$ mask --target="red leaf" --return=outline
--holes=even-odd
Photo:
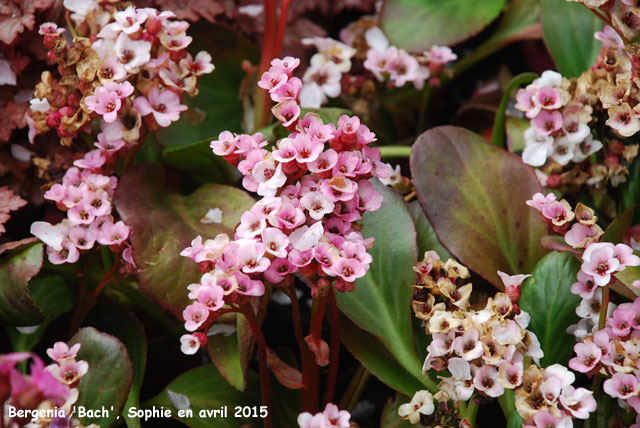
[[[302,375],[300,371],[293,367],[282,361],[271,348],[267,348],[267,362],[274,374],[277,380],[284,386],[290,389],[306,389],[302,381]]]

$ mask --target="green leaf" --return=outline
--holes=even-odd
[[[140,419],[128,417],[127,410],[132,407],[140,408],[140,392],[145,371],[147,354],[147,346],[143,327],[133,314],[116,302],[108,298],[101,298],[98,303],[89,314],[86,323],[99,328],[105,333],[111,334],[123,342],[127,349],[133,368],[133,381],[122,413],[128,428],[141,428]],[[119,322],[114,322],[115,318]]]
[[[208,182],[214,182],[228,184],[233,184],[239,176],[238,171],[221,157],[214,155],[210,146],[211,139],[207,139],[183,146],[174,146],[168,147],[163,151],[162,156],[166,164],[186,173],[196,181],[201,183]]]
[[[152,406],[170,409],[173,418],[192,428],[236,428],[246,423],[250,423],[256,426],[261,425],[261,420],[257,418],[234,418],[234,406],[259,406],[259,381],[255,373],[250,374],[248,392],[241,392],[233,388],[224,380],[213,366],[209,364],[188,371],[176,378],[159,394],[150,400],[144,403],[144,407],[148,408]],[[193,417],[178,417],[178,411],[172,403],[168,395],[169,390],[186,396],[190,402],[190,407],[193,412]],[[228,410],[228,417],[202,417],[198,415],[200,411],[220,409],[226,406]]]
[[[375,237],[376,241],[370,252],[374,260],[369,271],[364,277],[357,280],[355,291],[347,293],[338,293],[337,300],[339,307],[356,325],[380,339],[394,357],[403,367],[417,378],[422,379],[434,390],[436,385],[421,374],[422,363],[417,356],[412,339],[412,313],[410,303],[413,291],[410,286],[416,279],[412,268],[416,259],[416,232],[410,215],[401,195],[375,180],[373,185],[384,196],[384,202],[378,211],[365,213],[362,220],[363,227],[362,232],[365,237]]]
[[[526,72],[513,77],[509,83],[507,88],[504,93],[497,111],[495,117],[492,133],[491,142],[499,147],[506,148],[505,139],[506,141],[506,131],[505,127],[506,115],[506,111],[512,92],[516,89],[533,81],[538,77],[538,73]]]
[[[381,419],[380,428],[411,428],[416,426],[407,421],[403,420],[398,414],[398,408],[403,404],[410,402],[412,393],[406,396],[397,393],[394,400],[389,399],[383,410]]]
[[[610,242],[615,244],[623,241],[623,233],[633,225],[635,206],[633,206],[626,210],[613,220],[606,229],[600,239],[601,242]]]
[[[540,0],[512,0],[509,3],[496,29],[489,39],[457,62],[455,66],[456,74],[468,68],[482,59],[498,51],[509,44],[522,40],[535,39],[541,38],[540,13]]]
[[[221,333],[208,337],[208,353],[213,363],[219,371],[222,376],[235,388],[242,391],[246,390],[247,384],[247,380],[248,366],[251,348],[253,343],[253,334],[250,326],[244,316],[236,316],[235,324],[236,332],[226,335]]]
[[[603,23],[586,7],[579,3],[575,2],[552,0],[541,0],[543,32],[545,42],[561,74],[568,78],[577,77],[592,66],[601,48],[601,43],[594,38],[594,33],[602,29]]]
[[[28,285],[29,281],[39,272],[43,262],[43,243],[23,245],[5,252],[0,257],[0,324],[14,326],[32,326],[41,323],[44,319],[44,315],[38,308],[29,294]]]
[[[118,416],[124,405],[133,381],[133,368],[126,346],[115,337],[99,331],[92,327],[81,328],[71,339],[69,345],[80,343],[81,348],[76,359],[88,361],[89,370],[80,380],[78,387],[79,397],[75,407],[83,406],[88,410],[100,410],[103,406],[109,411],[107,416],[96,418],[85,417],[80,419],[86,425],[95,423],[105,428],[115,425]]]
[[[508,116],[506,118],[506,141],[508,150],[513,153],[520,153],[524,150],[525,144],[524,133],[530,126],[530,120]]]
[[[59,316],[72,309],[73,305],[73,299],[71,291],[62,277],[57,275],[43,278],[35,278],[30,281],[28,287],[32,298],[35,304],[45,315],[43,322],[38,325],[36,330],[29,334],[22,333],[13,327],[7,327],[7,331],[14,351],[31,351],[40,340],[49,324]]]
[[[221,233],[232,235],[242,213],[253,205],[253,199],[244,191],[228,186],[216,184],[205,184],[189,196],[184,196],[166,191],[164,184],[164,174],[160,166],[151,164],[133,166],[122,178],[116,192],[115,201],[118,212],[124,221],[133,228],[132,239],[134,260],[139,268],[138,275],[141,290],[164,308],[179,316],[189,303],[186,286],[199,280],[201,273],[196,263],[178,254],[190,244],[191,240],[200,235],[205,239],[212,238]],[[200,221],[208,210],[216,207],[222,210],[222,224],[205,224]]]
[[[540,238],[545,235],[545,228],[536,211],[524,204],[535,193],[542,190],[531,166],[524,165],[519,157],[495,146],[470,131],[458,127],[444,126],[432,129],[419,136],[413,147],[410,163],[414,183],[418,199],[442,244],[463,263],[502,290],[503,285],[497,274],[498,270],[511,274],[529,273],[546,252],[540,246]]]
[[[509,415],[507,423],[507,428],[522,428],[523,424],[523,420],[522,418],[517,411],[514,411]]]
[[[419,202],[416,200],[408,204],[408,209],[413,221],[417,234],[418,258],[422,259],[425,252],[433,250],[437,252],[441,259],[446,260],[452,256],[447,249],[440,243],[432,226],[429,222]]]
[[[391,44],[409,51],[421,51],[429,48],[433,45],[453,45],[469,38],[478,33],[496,18],[502,10],[506,0],[386,0],[380,18],[380,26],[389,40]]]
[[[206,50],[211,54],[216,68],[212,73],[203,76],[199,81],[199,94],[194,98],[185,97],[185,101],[190,108],[178,121],[156,133],[158,141],[166,147],[192,144],[199,141],[216,137],[222,131],[227,129],[236,132],[241,131],[242,114],[240,89],[245,75],[241,63],[246,59],[255,64],[259,59],[259,51],[250,41],[227,26],[202,22],[191,26],[189,33],[194,38],[189,50],[194,54],[201,50]]]
[[[528,328],[537,335],[545,356],[540,360],[543,367],[557,363],[566,365],[573,352],[574,338],[565,331],[568,326],[578,321],[578,317],[575,313],[575,309],[581,300],[579,296],[573,294],[570,289],[580,268],[580,263],[572,254],[552,252],[543,258],[532,272],[532,278],[527,279],[523,285],[521,297],[519,303],[521,309],[529,313],[532,319]]]
[[[621,185],[621,189],[622,199],[621,203],[622,207],[621,209],[625,210],[636,204],[640,201],[640,158],[637,156],[629,170],[629,175],[626,182]],[[635,216],[634,223],[640,223],[640,209],[638,209]]]
[[[635,294],[640,295],[640,290],[632,285],[635,281],[640,281],[640,266],[626,266],[624,270],[615,274],[616,278],[630,288]],[[634,251],[634,255],[640,256],[640,252]]]
[[[416,377],[416,375],[408,372],[395,358],[380,340],[371,334],[358,327],[346,317],[342,317],[340,324],[340,333],[342,342],[347,348],[371,373],[388,386],[393,389],[407,395],[412,395],[417,391],[425,388],[423,381],[424,376]]]

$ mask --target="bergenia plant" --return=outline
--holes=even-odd
[[[228,1],[9,0],[0,6],[0,324],[0,428],[230,427],[305,428],[507,427],[511,428],[640,427],[640,117],[640,3],[635,0],[389,0],[232,2]]]

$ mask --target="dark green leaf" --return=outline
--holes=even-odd
[[[410,215],[400,194],[374,180],[374,187],[385,197],[382,207],[377,212],[367,212],[362,219],[364,237],[375,237],[376,241],[370,252],[374,261],[366,276],[357,280],[355,291],[347,293],[338,293],[337,300],[340,308],[356,325],[379,338],[398,362],[417,378],[421,379],[433,389],[435,385],[421,374],[422,363],[418,358],[412,341],[412,314],[410,303],[413,291],[410,286],[416,279],[412,268],[416,259],[416,232]]]
[[[249,386],[246,392],[241,392],[233,388],[224,380],[213,366],[209,364],[188,371],[181,375],[170,383],[159,395],[144,403],[145,408],[153,406],[172,410],[171,416],[177,420],[192,428],[236,428],[246,423],[250,423],[259,426],[263,422],[258,418],[234,418],[234,406],[259,406],[259,380],[253,372],[249,378]],[[178,411],[171,402],[168,392],[169,390],[186,396],[190,402],[190,407],[193,412],[193,417],[178,417]],[[227,417],[202,417],[198,415],[200,411],[220,409],[225,406],[229,409]]]
[[[209,182],[214,182],[228,184],[232,184],[238,178],[239,174],[235,168],[229,164],[221,157],[214,155],[210,146],[211,139],[208,139],[183,146],[172,146],[168,147],[163,151],[162,156],[166,164],[186,173],[195,180],[200,183]]]
[[[28,285],[29,281],[39,272],[43,262],[43,243],[23,245],[3,253],[0,257],[0,324],[14,326],[32,326],[41,323],[44,319],[43,313],[36,307],[32,298],[29,294]]]
[[[464,264],[500,288],[504,287],[497,274],[498,270],[511,274],[529,273],[546,252],[540,246],[540,238],[545,235],[545,228],[536,211],[524,204],[535,193],[541,191],[540,185],[532,169],[517,156],[488,143],[481,137],[462,128],[444,126],[431,129],[420,136],[414,144],[410,162],[413,179],[418,199],[423,208],[441,243]]]
[[[496,29],[489,39],[461,59],[455,66],[456,73],[459,73],[468,68],[482,59],[498,51],[507,45],[521,40],[536,39],[541,38],[542,34],[540,23],[540,0],[512,0],[509,3]]]
[[[570,289],[572,284],[576,281],[577,274],[580,268],[580,263],[572,254],[552,252],[543,258],[532,272],[532,278],[527,279],[523,285],[521,297],[519,303],[521,309],[529,313],[532,319],[528,328],[537,335],[544,353],[544,357],[541,361],[543,367],[556,363],[566,365],[573,353],[574,338],[565,331],[568,326],[578,321],[575,309],[581,300],[579,296],[573,294]]]
[[[115,337],[97,330],[91,327],[83,328],[70,339],[69,346],[80,342],[81,348],[76,359],[86,361],[90,364],[87,374],[82,377],[78,386],[79,396],[76,406],[83,406],[88,410],[100,410],[103,406],[110,411],[107,416],[96,418],[80,418],[85,425],[95,423],[105,428],[115,425],[118,416],[124,405],[133,381],[133,367],[126,346]]]
[[[599,41],[594,38],[594,33],[603,27],[602,21],[598,18],[585,6],[577,2],[550,0],[541,0],[542,12],[542,19],[544,39],[555,62],[560,72],[567,78],[578,77],[582,72],[587,70],[593,65],[602,45]]]
[[[633,206],[626,210],[613,220],[606,229],[600,239],[603,242],[610,242],[616,244],[622,242],[624,232],[633,226],[633,222],[635,207]]]
[[[140,393],[146,365],[147,346],[143,327],[133,314],[111,299],[102,298],[91,311],[86,323],[98,327],[101,331],[113,335],[123,342],[127,349],[133,368],[133,381],[122,413],[128,428],[140,428],[140,419],[128,417],[127,410],[132,407],[140,408]]]
[[[433,228],[426,217],[419,202],[416,200],[408,204],[408,210],[413,220],[417,235],[418,257],[422,258],[425,252],[433,250],[437,252],[441,259],[446,260],[451,257],[450,253],[448,251],[440,242],[437,237]]]
[[[216,137],[223,129],[238,133],[241,129],[242,115],[240,89],[245,73],[240,65],[245,59],[257,64],[259,54],[257,48],[247,39],[226,26],[217,24],[201,23],[191,26],[189,33],[193,38],[193,42],[189,49],[194,54],[201,50],[206,50],[211,54],[216,67],[213,72],[202,77],[199,81],[200,92],[194,99],[184,98],[191,110],[182,115],[179,121],[156,133],[158,141],[166,147],[191,144],[195,142]]]
[[[340,330],[341,340],[350,352],[375,376],[384,383],[395,390],[411,396],[417,391],[425,388],[422,380],[424,376],[416,377],[417,373],[411,374],[398,362],[381,341],[374,336],[361,329],[345,317],[341,318]]]
[[[186,286],[190,283],[198,281],[201,275],[197,263],[178,254],[199,234],[205,239],[212,238],[221,233],[232,235],[242,213],[253,205],[253,199],[245,192],[236,188],[217,184],[205,184],[189,196],[166,192],[164,185],[163,171],[158,165],[134,165],[122,178],[115,195],[116,206],[122,219],[133,228],[132,238],[134,259],[139,268],[138,275],[141,290],[164,308],[179,316],[188,303]],[[222,224],[205,224],[200,221],[209,210],[216,207],[222,210]]]
[[[11,327],[7,327],[7,331],[14,351],[30,351],[39,341],[42,337],[48,325],[56,318],[60,315],[70,310],[73,306],[73,298],[71,292],[64,279],[60,276],[51,276],[49,277],[32,279],[29,283],[29,290],[35,304],[43,312],[45,316],[44,320],[33,333],[27,334],[19,332],[16,328]]]
[[[433,45],[452,45],[467,39],[481,31],[499,15],[506,0],[387,0],[384,4],[380,19],[380,26],[388,38],[391,44],[409,51],[421,51],[429,48]]]

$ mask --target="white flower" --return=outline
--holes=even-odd
[[[532,126],[524,132],[525,144],[525,148],[522,155],[523,162],[532,166],[542,166],[553,152],[553,145],[554,141],[553,137],[546,135],[539,134]]]
[[[433,395],[429,392],[425,390],[416,392],[411,401],[402,405],[398,409],[398,415],[410,421],[410,423],[415,424],[419,422],[421,414],[428,415],[433,414],[435,407],[433,401]]]
[[[573,158],[572,161],[577,163],[581,162],[587,158],[592,154],[597,152],[604,146],[599,140],[595,140],[591,134],[589,133],[585,139],[581,142],[575,145]]]
[[[398,184],[402,182],[401,168],[400,165],[396,165],[395,168],[390,164],[388,163],[386,164],[391,173],[388,178],[378,177],[381,183],[387,186],[392,186]]]
[[[30,109],[33,111],[43,112],[44,113],[49,111],[50,109],[50,105],[47,98],[40,99],[36,98],[34,98],[30,100]]]
[[[54,226],[49,223],[41,221],[37,221],[32,224],[30,229],[30,233],[35,236],[50,247],[59,252],[62,248],[62,243],[65,237],[63,230],[59,227]]]
[[[554,150],[550,157],[559,164],[563,166],[568,164],[572,160],[574,156],[574,151],[577,144],[565,136],[555,141]]]
[[[305,225],[297,229],[289,235],[289,239],[294,248],[300,251],[306,251],[314,247],[318,243],[324,232],[324,228],[321,222],[316,222],[310,227]]]

